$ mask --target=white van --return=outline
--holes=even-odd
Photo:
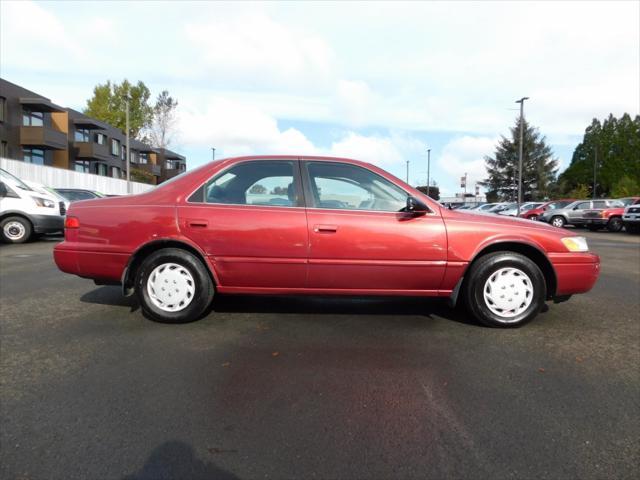
[[[57,198],[43,190],[37,191],[18,178],[0,167],[0,236],[5,242],[14,243],[24,243],[34,234],[62,232],[64,228],[64,216],[66,212],[65,204]]]

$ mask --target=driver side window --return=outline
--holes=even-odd
[[[387,180],[373,172],[357,166],[330,162],[308,162],[307,167],[309,175],[313,199],[313,205],[317,208],[398,212],[406,207],[407,193]]]

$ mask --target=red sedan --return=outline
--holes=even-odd
[[[448,298],[453,306],[461,298],[476,319],[489,326],[518,327],[535,317],[547,300],[563,301],[573,294],[590,291],[599,276],[599,256],[589,252],[584,237],[531,221],[450,210],[376,166],[353,160],[319,157],[270,156],[233,158],[213,162],[177,177],[142,195],[73,202],[66,218],[65,240],[54,248],[55,261],[62,271],[92,279],[98,284],[121,284],[125,295],[136,293],[146,316],[162,322],[186,322],[202,317],[216,294],[296,294],[397,295]]]

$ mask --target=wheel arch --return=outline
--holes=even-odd
[[[134,291],[134,286],[135,274],[144,259],[148,257],[151,253],[164,248],[178,248],[189,252],[195,255],[203,264],[209,273],[211,279],[215,285],[219,285],[216,274],[207,262],[205,254],[198,247],[183,239],[168,238],[164,239],[157,239],[147,243],[138,248],[131,256],[122,274],[121,282],[123,295],[128,296],[132,295]]]
[[[502,240],[484,246],[476,252],[467,267],[464,274],[459,283],[454,290],[456,298],[451,299],[455,305],[459,292],[465,287],[465,283],[468,281],[467,274],[473,265],[481,258],[487,254],[504,251],[518,253],[523,255],[533,261],[542,271],[547,289],[547,300],[552,299],[555,295],[557,284],[557,279],[555,271],[551,263],[543,251],[538,247],[526,242],[514,240]]]

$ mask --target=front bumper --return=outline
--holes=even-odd
[[[626,214],[622,216],[622,219],[625,224],[640,224],[640,214]]]
[[[34,227],[34,233],[49,233],[62,232],[64,229],[64,216],[60,215],[30,215],[29,217]]]
[[[557,284],[556,289],[555,296],[562,296],[588,292],[595,285],[600,273],[600,259],[598,255],[590,252],[579,253],[575,252],[569,252],[565,253],[549,253],[548,256],[556,273]]]

